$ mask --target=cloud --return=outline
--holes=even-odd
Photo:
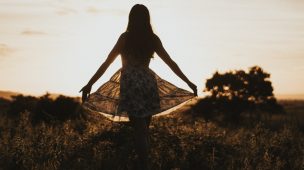
[[[101,9],[91,6],[87,8],[86,11],[87,13],[92,14],[99,14],[103,13],[110,14],[119,15],[123,15],[127,14],[127,12],[123,10],[115,9]]]
[[[42,31],[34,30],[27,29],[27,30],[22,31],[21,34],[24,35],[46,35],[47,33]]]
[[[100,13],[104,12],[104,11],[95,7],[88,7],[86,10],[87,13],[97,14]]]
[[[6,44],[2,43],[0,43],[0,56],[6,56],[13,52],[14,50],[14,49],[10,47]]]
[[[78,11],[72,8],[64,7],[62,7],[56,11],[57,14],[63,16],[73,14],[77,14],[78,12]]]

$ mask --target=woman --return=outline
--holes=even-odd
[[[142,169],[148,169],[148,130],[152,115],[171,108],[192,98],[197,95],[197,88],[182,72],[176,63],[170,57],[164,48],[158,36],[154,34],[150,22],[150,17],[148,9],[143,5],[136,4],[130,11],[128,24],[126,32],[122,33],[117,42],[105,61],[90,80],[79,92],[83,92],[82,97],[85,106],[91,110],[106,113],[117,116],[127,115],[135,131],[135,144],[137,153],[139,157]],[[174,73],[187,83],[189,87],[193,90],[194,94],[190,93],[171,84],[157,76],[153,71],[149,69],[149,64],[154,52],[172,69]],[[120,54],[122,63],[122,68],[115,73],[110,80],[104,84],[94,93],[90,95],[92,85],[101,77],[108,67],[115,59]]]

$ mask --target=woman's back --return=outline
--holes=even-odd
[[[120,54],[121,54],[122,64],[123,68],[132,66],[133,67],[145,67],[145,68],[149,67],[149,64],[154,52],[155,52],[155,39],[156,35],[155,34],[147,35],[139,35],[133,34],[129,32],[126,32],[121,35],[122,46]]]

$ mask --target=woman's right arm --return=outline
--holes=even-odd
[[[173,72],[185,82],[187,83],[189,87],[193,90],[195,96],[197,96],[197,86],[190,81],[184,74],[180,69],[178,65],[173,61],[167,52],[164,48],[162,44],[160,39],[155,35],[155,51],[160,58],[168,65]]]
[[[93,84],[102,76],[109,66],[115,59],[120,53],[123,45],[124,43],[124,38],[123,34],[122,34],[113,48],[109,54],[106,60],[104,61],[96,72],[89,81],[80,91],[80,92],[83,92],[82,96],[82,100],[83,102],[87,99],[89,95]]]

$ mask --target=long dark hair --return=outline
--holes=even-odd
[[[149,58],[153,57],[154,49],[153,37],[154,35],[152,27],[150,21],[150,16],[149,11],[147,7],[141,4],[137,4],[132,7],[132,8],[129,14],[129,18],[128,25],[126,31],[126,41],[124,51],[126,55],[132,54],[130,55],[137,57],[144,57],[142,58],[149,57]]]

